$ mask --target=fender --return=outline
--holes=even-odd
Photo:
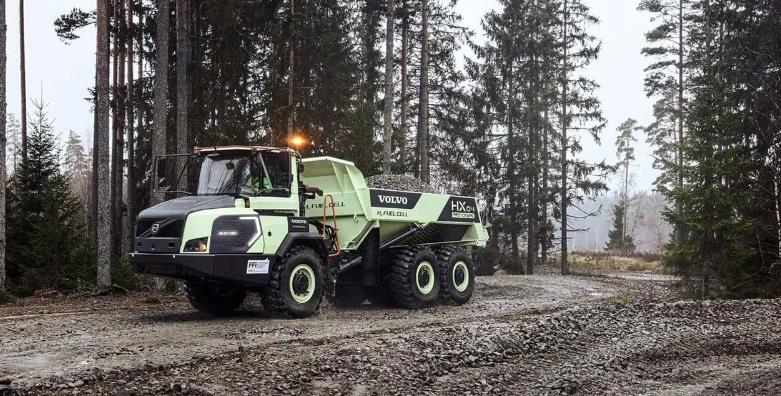
[[[281,242],[275,254],[278,257],[283,257],[288,252],[290,248],[296,244],[301,244],[312,247],[321,257],[326,257],[328,253],[325,242],[319,233],[313,232],[289,232]]]

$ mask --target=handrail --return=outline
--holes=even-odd
[[[335,207],[336,209],[335,201],[331,193],[323,196],[324,201],[323,204],[323,213],[322,222],[324,226],[327,224],[327,217],[328,199],[330,198],[332,213],[334,236],[336,251],[328,256],[333,257],[340,254],[340,248],[336,218]]]

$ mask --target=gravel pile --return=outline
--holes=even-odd
[[[417,179],[411,176],[394,174],[392,175],[386,175],[382,174],[366,178],[367,185],[371,188],[418,192],[425,193],[436,193],[432,186]]]

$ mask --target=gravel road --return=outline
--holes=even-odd
[[[182,296],[129,295],[121,297],[59,299],[0,307],[0,394],[12,388],[24,394],[76,393],[149,394],[172,393],[205,394],[545,394],[596,393],[725,394],[744,393],[771,394],[781,392],[781,300],[767,300],[695,302],[677,299],[668,277],[617,274],[609,277],[505,276],[478,278],[475,299],[463,306],[439,306],[413,311],[366,306],[344,311],[325,305],[317,317],[300,320],[269,319],[255,299],[234,317],[213,319],[193,311]]]

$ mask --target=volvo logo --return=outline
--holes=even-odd
[[[153,234],[157,234],[158,233],[160,228],[160,224],[158,223],[154,223],[151,228],[151,231]]]
[[[400,196],[378,195],[379,201],[380,203],[393,204],[400,204],[405,205],[409,202],[408,201],[407,197]]]

